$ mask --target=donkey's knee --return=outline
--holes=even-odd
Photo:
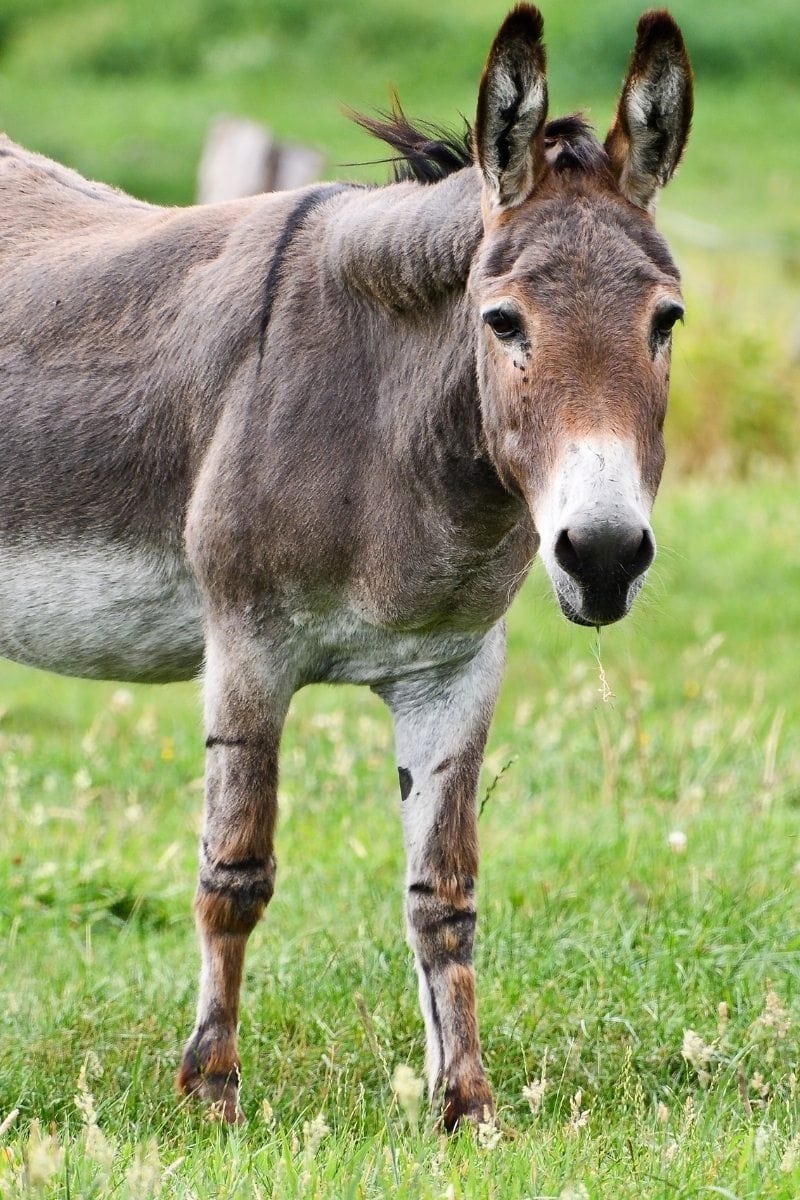
[[[410,942],[427,970],[440,967],[450,961],[471,961],[476,919],[474,878],[470,875],[439,883],[413,882],[409,885],[406,906]]]
[[[276,865],[275,854],[228,862],[221,858],[212,858],[204,842],[198,887],[195,902],[196,917],[201,930],[208,934],[248,935],[261,917],[274,892]]]

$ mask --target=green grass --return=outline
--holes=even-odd
[[[503,1136],[439,1138],[427,1114],[410,1129],[388,1082],[397,1063],[421,1070],[421,1023],[402,925],[402,853],[389,720],[377,701],[362,689],[312,689],[297,696],[285,734],[277,894],[249,949],[242,1020],[246,1129],[226,1132],[174,1098],[171,1081],[194,1011],[197,957],[190,915],[201,800],[202,736],[194,687],[117,689],[2,666],[0,740],[0,1115],[20,1111],[0,1142],[0,1196],[396,1197],[737,1197],[797,1197],[800,1183],[797,1031],[800,1020],[800,698],[796,686],[800,575],[794,486],[763,484],[669,488],[656,508],[661,557],[633,617],[603,634],[599,653],[614,699],[602,700],[594,634],[564,624],[538,570],[511,614],[509,668],[485,767],[477,970],[485,1056],[499,1104]],[[535,1114],[522,1091],[545,1074],[544,1100]],[[701,1038],[693,1064],[681,1055],[687,1029]],[[686,834],[685,854],[669,849],[673,831]]]

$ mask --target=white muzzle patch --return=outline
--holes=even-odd
[[[644,581],[645,574],[655,554],[655,544],[649,522],[652,499],[645,496],[633,443],[615,438],[592,438],[570,443],[553,473],[549,487],[533,515],[541,538],[540,553],[565,616],[577,624],[606,625],[625,616]]]

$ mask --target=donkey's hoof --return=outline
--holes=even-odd
[[[221,1071],[204,1069],[200,1063],[196,1050],[190,1045],[186,1051],[176,1079],[176,1087],[179,1093],[198,1100],[208,1106],[208,1120],[216,1120],[229,1125],[246,1123],[246,1118],[238,1103],[240,1076],[240,1068],[237,1060],[228,1070]]]
[[[492,1093],[485,1080],[471,1082],[469,1086],[448,1086],[445,1092],[442,1114],[442,1124],[447,1132],[452,1132],[465,1125],[476,1126],[493,1123],[495,1110]]]

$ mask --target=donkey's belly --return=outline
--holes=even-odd
[[[179,560],[106,546],[71,548],[13,547],[0,543],[0,655],[26,664],[64,674],[91,678],[163,683],[193,677],[199,669],[204,651],[200,598],[195,583]]]

